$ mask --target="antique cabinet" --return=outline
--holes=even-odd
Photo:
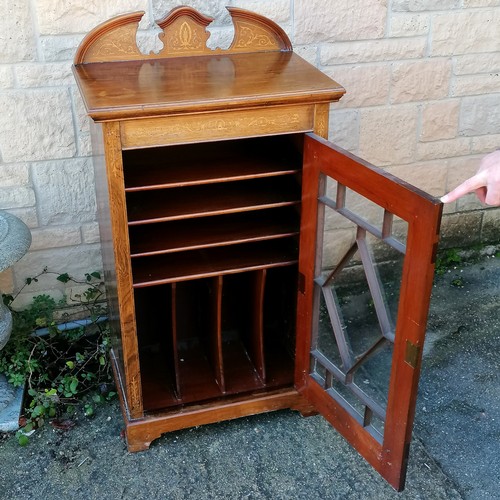
[[[329,105],[342,97],[345,89],[295,54],[286,33],[272,21],[243,9],[229,8],[236,34],[228,50],[206,48],[210,19],[188,7],[178,7],[158,22],[164,47],[159,53],[141,54],[134,40],[142,12],[119,16],[97,27],[82,41],[75,57],[74,74],[91,121],[102,250],[114,343],[111,354],[125,422],[129,451],[143,450],[164,432],[284,408],[297,409],[305,415],[321,412],[396,489],[402,489],[411,433],[441,209],[440,202],[327,142]],[[365,270],[380,332],[360,353],[347,337],[334,283],[357,251]],[[366,240],[374,238],[403,256],[397,320],[393,325]],[[386,396],[379,401],[358,379],[359,367],[388,345],[391,357]],[[355,228],[355,240],[333,266],[323,257],[324,230],[330,223],[330,211]],[[348,203],[353,193],[380,209],[380,224],[373,222]],[[395,229],[405,223],[405,238],[400,238]],[[337,238],[334,229],[325,238]]]

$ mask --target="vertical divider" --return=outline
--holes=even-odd
[[[179,357],[178,334],[177,311],[178,313],[177,300],[177,283],[173,282],[171,286],[171,325],[172,343],[173,377],[177,399],[182,399],[180,375]]]
[[[224,373],[222,342],[222,302],[223,280],[223,276],[220,275],[213,278],[212,281],[213,287],[211,297],[211,305],[212,321],[210,329],[210,335],[211,335],[209,352],[211,363],[213,367],[217,383],[222,393],[226,392]]]
[[[267,270],[263,269],[257,271],[252,274],[253,281],[251,291],[252,295],[251,300],[252,304],[250,332],[250,338],[248,344],[252,361],[262,382],[266,384],[266,370],[265,363],[264,340],[263,329],[264,331],[264,298]]]

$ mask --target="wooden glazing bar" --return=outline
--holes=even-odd
[[[394,332],[394,328],[388,307],[382,283],[381,283],[366,240],[366,231],[358,227],[356,239],[360,256],[367,281],[369,287],[375,310],[381,330],[384,336],[389,338],[393,338]]]
[[[397,251],[403,254],[405,253],[406,249],[405,245],[392,236],[384,237],[382,231],[359,216],[347,208],[342,207],[338,207],[337,203],[326,196],[322,196],[318,199],[325,205],[335,210],[340,214],[358,226],[366,230],[377,238],[382,240]]]

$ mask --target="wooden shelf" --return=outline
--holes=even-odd
[[[218,184],[214,185],[131,193],[127,194],[128,221],[130,226],[170,220],[182,220],[190,218],[241,212],[300,204],[300,189],[294,178],[290,176],[283,176],[277,183],[275,179],[267,179]]]
[[[282,238],[298,234],[300,222],[298,210],[294,207],[284,207],[286,208],[271,209],[264,212],[260,211],[209,217],[135,226],[131,226],[129,231],[131,255],[132,258],[151,255],[156,255],[189,250]]]
[[[248,179],[281,176],[299,172],[301,168],[301,154],[291,141],[295,136],[274,138],[260,138],[230,141],[222,143],[205,143],[186,146],[174,146],[141,150],[123,151],[123,158],[125,177],[125,191],[130,192],[208,184]]]
[[[133,287],[137,288],[160,284],[246,271],[291,265],[297,262],[298,249],[296,242],[292,239],[281,239],[283,240],[269,241],[238,246],[237,252],[233,247],[223,247],[147,257],[135,258],[132,263]]]

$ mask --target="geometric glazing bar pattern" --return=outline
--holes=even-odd
[[[320,349],[316,340],[311,347],[311,376],[365,428],[381,443],[383,435],[371,425],[373,416],[377,417],[384,423],[386,411],[385,404],[376,400],[354,381],[355,372],[378,352],[389,344],[394,342],[395,337],[394,326],[379,277],[366,238],[368,232],[402,254],[406,251],[405,245],[392,235],[393,214],[384,209],[381,230],[346,207],[346,187],[338,183],[336,201],[327,196],[319,196],[318,201],[343,216],[356,225],[356,238],[353,244],[339,260],[334,269],[315,278],[315,283],[321,290],[339,357],[339,363],[332,362]],[[358,254],[365,274],[371,299],[381,333],[360,353],[355,355],[342,318],[342,314],[334,284],[336,279],[351,261],[355,254]],[[363,407],[362,411],[353,407],[335,387],[334,382],[340,384],[358,400]]]
[[[382,231],[367,221],[350,210],[345,206],[346,192],[346,187],[338,182],[336,202],[326,195],[318,197],[320,202],[336,211],[338,213],[358,226],[364,229],[402,254],[406,254],[406,245],[397,239],[392,233],[393,214],[384,209]]]
[[[315,407],[398,492],[403,488],[416,402],[422,355],[442,209],[440,201],[404,181],[314,134],[306,133],[304,137],[299,271],[302,285],[298,294],[297,337],[295,382],[298,389]],[[389,302],[386,308],[384,294]]]

